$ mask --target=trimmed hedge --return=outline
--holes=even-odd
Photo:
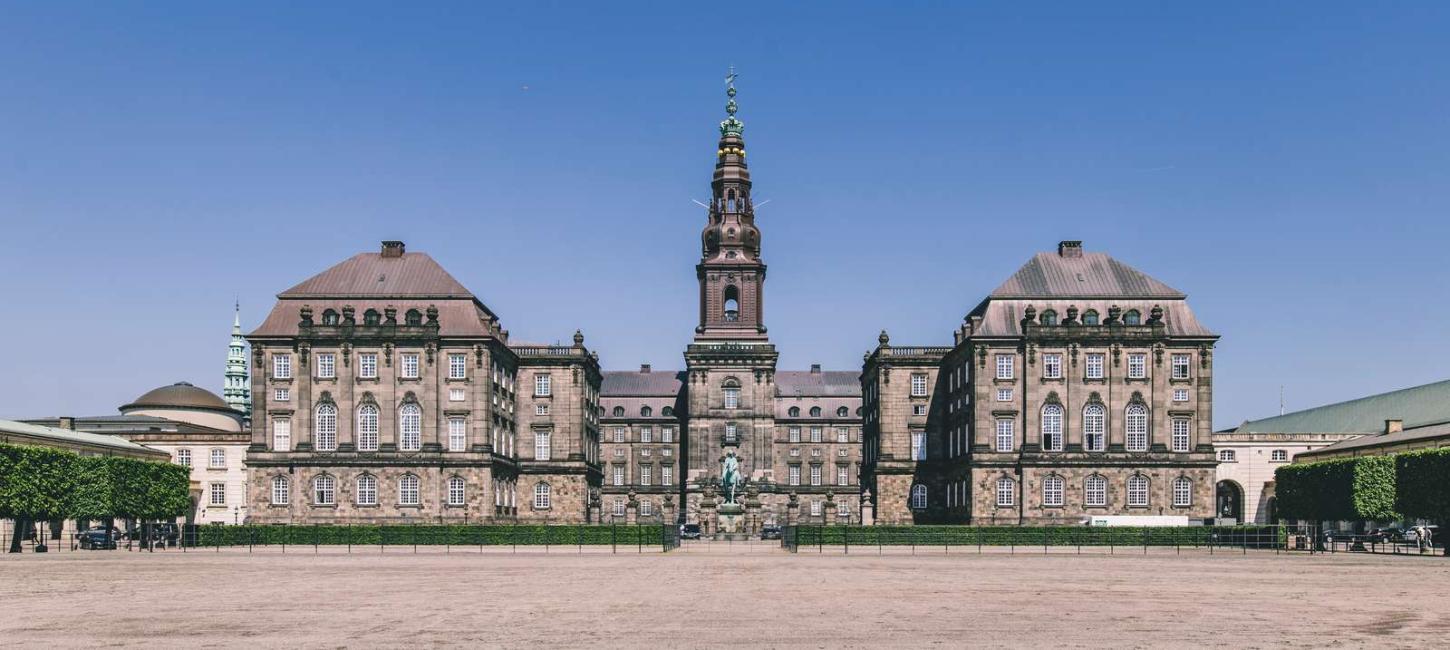
[[[929,525],[925,526],[822,526],[806,525],[795,527],[795,543],[800,546],[880,545],[963,546],[1170,546],[1244,545],[1270,547],[1284,542],[1283,529],[1272,526],[1235,526],[1231,527],[1191,526],[1164,527],[1002,526]]]
[[[109,517],[125,517],[139,519],[164,519],[184,515],[191,507],[189,492],[189,469],[172,464],[117,457],[82,456],[66,450],[44,447],[0,444],[0,517],[41,521],[67,518],[98,519]]]
[[[1279,467],[1275,473],[1275,491],[1279,514],[1285,518],[1309,521],[1396,520],[1401,516],[1396,510],[1397,490],[1396,459],[1392,456],[1370,456],[1293,464]]]
[[[1395,456],[1398,479],[1397,488],[1397,507],[1406,517],[1423,519],[1443,524],[1450,524],[1450,447],[1402,453]]]
[[[653,525],[618,526],[602,525],[242,525],[238,526],[197,526],[187,533],[187,543],[194,546],[313,545],[403,546],[409,545],[503,546],[512,545],[663,545],[668,527]]]

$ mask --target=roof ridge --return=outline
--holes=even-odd
[[[1401,388],[1336,402],[1332,402],[1255,420],[1245,420],[1240,426],[1260,423],[1281,418],[1287,418],[1329,408],[1345,406],[1413,391],[1423,390],[1442,385],[1450,385],[1450,379]],[[1414,427],[1425,426],[1436,422],[1415,423]]]

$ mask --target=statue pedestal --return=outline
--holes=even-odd
[[[716,539],[740,540],[749,539],[748,523],[745,514],[745,508],[739,503],[725,503],[718,506],[716,510]]]

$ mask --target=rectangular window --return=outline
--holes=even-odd
[[[1177,388],[1173,392],[1173,401],[1178,402],[1186,402],[1189,398],[1189,393],[1188,389]]]
[[[449,401],[457,402],[464,401],[466,396],[464,388],[449,388]]]
[[[997,401],[1002,402],[1008,402],[1012,401],[1013,390],[1009,388],[999,388],[997,391]]]
[[[846,466],[837,466],[837,475],[836,480],[838,486],[845,486],[849,485],[849,468]]]
[[[617,458],[621,458],[625,456],[625,448],[614,448],[614,456]]]
[[[1043,482],[1043,501],[1045,506],[1062,506],[1064,503],[1064,482],[1060,477],[1050,476]]]
[[[670,457],[673,455],[671,447],[665,447],[661,449],[661,455],[665,457]]]
[[[336,377],[335,364],[336,358],[334,354],[330,353],[321,353],[317,355],[317,377],[323,379],[331,379]]]
[[[1271,462],[1280,463],[1288,461],[1288,455],[1286,450],[1281,449],[1271,450]]]
[[[640,486],[647,486],[651,485],[652,479],[652,466],[648,465],[642,465],[639,472]]]
[[[927,374],[912,374],[910,379],[911,385],[910,384],[911,396],[916,397],[923,397],[927,395]]]
[[[465,419],[460,417],[454,417],[448,419],[448,450],[454,452],[461,452],[465,450],[466,444],[466,434],[467,432]]]
[[[400,505],[418,505],[420,502],[420,493],[419,482],[417,478],[410,475],[406,475],[401,480],[399,486],[399,499]]]
[[[822,469],[820,465],[812,465],[811,467],[810,476],[811,486],[818,486],[822,485]]]
[[[673,466],[667,465],[663,465],[660,469],[660,485],[671,485],[673,477]]]
[[[797,443],[801,441],[801,428],[797,426],[788,427],[788,441],[792,443]]]
[[[616,427],[613,429],[614,443],[622,443],[626,442],[626,429],[623,427]]]
[[[1132,379],[1141,379],[1146,378],[1146,354],[1140,353],[1132,353],[1128,355],[1128,377]]]
[[[1088,506],[1106,506],[1106,480],[1099,476],[1094,475],[1089,477],[1085,483],[1085,504]]]
[[[615,486],[623,486],[625,483],[625,468],[621,465],[612,465],[612,484]]]
[[[1062,376],[1062,355],[1057,353],[1052,353],[1048,354],[1043,354],[1043,377],[1047,379],[1060,379]]]
[[[640,455],[643,457],[650,457],[652,454],[652,449],[648,447],[644,447],[640,449]]]
[[[290,354],[277,354],[273,356],[273,379],[291,379],[291,359]]]
[[[1014,379],[1014,363],[1015,359],[1013,355],[1004,354],[1000,354],[995,356],[996,364],[996,379]]]
[[[449,373],[448,377],[451,379],[466,379],[466,355],[459,353],[451,353],[448,355],[449,369]]]
[[[812,500],[810,504],[810,515],[816,517],[822,516],[823,506],[822,502],[819,500]]]
[[[740,407],[740,388],[728,387],[723,389],[724,399],[724,408],[729,409],[735,409]]]
[[[192,459],[191,450],[183,448],[176,451],[176,463],[181,466],[190,468],[192,464]]]
[[[535,409],[537,416],[546,416],[550,414],[550,409],[548,404],[536,404]]]
[[[1104,379],[1105,355],[1101,353],[1087,353],[1085,360],[1085,379]]]
[[[551,380],[551,376],[547,374],[536,374],[534,380],[534,393],[536,397],[546,397],[551,396],[552,392]]]
[[[419,378],[419,355],[416,353],[405,353],[401,355],[401,377],[407,379],[415,379]]]
[[[1015,483],[1010,479],[1003,478],[997,481],[996,490],[996,499],[997,505],[1002,507],[1011,506],[1015,503]]]
[[[215,506],[222,506],[226,504],[226,491],[224,482],[211,482],[209,488],[209,504]]]
[[[359,378],[370,379],[377,378],[377,353],[363,353],[359,355]]]
[[[818,443],[822,442],[822,427],[810,427],[810,441],[814,443]]]
[[[1186,354],[1173,354],[1171,362],[1172,373],[1171,376],[1174,379],[1189,379],[1190,357]]]
[[[1173,498],[1175,507],[1187,507],[1191,505],[1191,497],[1192,485],[1191,481],[1185,478],[1177,478],[1173,484]]]
[[[836,428],[836,441],[839,443],[849,443],[849,429],[842,427]]]
[[[1013,451],[1015,446],[1014,421],[1009,419],[998,419],[996,422],[996,451],[1004,453]]]
[[[226,463],[225,450],[221,449],[212,449],[210,451],[209,468],[226,468]]]
[[[788,468],[788,485],[793,486],[800,486],[800,465],[790,465]]]
[[[448,485],[448,505],[457,506],[462,506],[465,502],[465,483],[463,479],[455,477],[449,480]]]
[[[640,429],[640,442],[645,443],[649,443],[653,442],[653,432],[651,426],[642,426]]]
[[[912,416],[923,416],[927,415],[927,410],[926,405],[922,404],[917,404],[912,406]]]
[[[910,436],[911,444],[911,459],[915,461],[922,461],[926,460],[926,436],[925,432],[911,432]]]
[[[669,426],[661,427],[660,443],[672,443],[673,441],[674,428]]]
[[[1172,420],[1172,450],[1175,452],[1188,452],[1190,443],[1190,421],[1185,418],[1176,418]]]
[[[615,499],[613,506],[613,515],[616,517],[625,517],[627,506],[625,501],[621,499]]]
[[[290,401],[290,388],[276,388],[274,391],[274,401],[283,402]]]
[[[732,443],[737,442],[737,437],[738,433],[736,423],[725,423],[725,434],[724,438],[726,442]]]
[[[280,418],[273,420],[273,451],[290,451],[290,419]]]

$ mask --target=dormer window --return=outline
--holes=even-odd
[[[652,417],[654,411],[648,406],[643,406],[640,410],[640,417]]]
[[[1083,325],[1100,325],[1099,313],[1094,310],[1089,310],[1083,314],[1081,321]]]
[[[422,315],[417,309],[411,309],[406,312],[405,319],[405,324],[409,326],[422,326]]]
[[[375,326],[379,325],[381,321],[380,315],[375,309],[367,309],[364,314],[364,325],[371,326]]]
[[[330,325],[334,326],[339,324],[339,316],[337,312],[331,309],[323,311],[322,318],[322,325]]]
[[[1123,323],[1126,325],[1141,325],[1141,316],[1139,311],[1135,310],[1130,310],[1123,315]]]
[[[793,418],[800,417],[800,411],[799,407],[790,407],[788,410],[788,416]]]
[[[614,417],[623,417],[625,414],[625,409],[621,406],[616,406],[612,412]]]
[[[812,407],[809,413],[811,418],[817,418],[821,417],[822,411],[819,407]]]
[[[1058,320],[1056,312],[1051,310],[1046,310],[1041,315],[1040,319],[1042,325],[1049,326],[1054,326],[1058,324]]]

